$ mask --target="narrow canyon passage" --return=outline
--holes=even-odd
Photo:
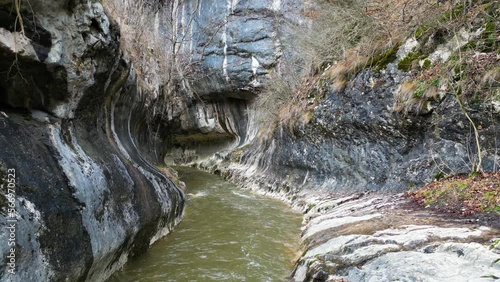
[[[299,250],[300,238],[301,215],[293,212],[289,207],[280,201],[253,194],[241,189],[217,176],[190,168],[178,167],[180,179],[186,183],[188,199],[184,220],[173,232],[153,245],[147,253],[129,261],[122,271],[115,274],[108,282],[137,281],[284,281],[290,274]]]

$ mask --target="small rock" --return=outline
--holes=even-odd
[[[425,247],[423,251],[423,252],[428,254],[430,253],[434,253],[437,246],[435,245],[431,245],[426,247]]]

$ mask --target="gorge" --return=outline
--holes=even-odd
[[[499,173],[500,99],[498,95],[498,1],[473,1],[469,10],[482,16],[455,26],[456,32],[415,24],[401,38],[391,37],[390,44],[360,64],[345,51],[347,64],[331,58],[318,65],[305,80],[288,77],[281,85],[272,78],[280,73],[301,73],[294,52],[301,47],[293,31],[300,28],[313,29],[315,19],[322,19],[315,1],[283,0],[184,1],[0,0],[0,206],[0,251],[5,262],[0,265],[1,281],[105,281],[131,258],[147,251],[154,242],[168,234],[182,219],[186,197],[172,165],[189,165],[216,174],[241,186],[283,200],[304,214],[303,251],[290,278],[294,281],[494,281],[500,277],[498,214],[472,219],[444,215],[410,205],[401,193],[428,183],[441,174],[459,174],[474,171],[479,157],[481,171]],[[280,108],[264,108],[260,101],[274,86],[303,82],[305,86],[294,88],[298,94],[270,101]],[[469,79],[460,89],[462,93],[475,89],[465,109],[451,84],[462,79],[466,68]],[[9,228],[15,221],[15,275],[9,274]],[[460,62],[463,49],[474,44],[468,63],[448,68],[448,62]],[[426,6],[419,1],[402,1],[409,5]],[[452,5],[446,17],[452,18],[457,9]],[[493,27],[493,44],[485,33]],[[440,69],[452,77],[448,84]],[[437,2],[435,10],[449,9]],[[367,28],[360,24],[346,30]],[[314,42],[322,39],[311,31]]]

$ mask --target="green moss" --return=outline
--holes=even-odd
[[[439,87],[440,83],[440,82],[439,78],[434,78],[430,81],[430,85],[432,86]]]
[[[461,58],[457,55],[459,54],[453,53],[449,58],[449,62],[451,63],[455,63]]]
[[[477,41],[473,40],[472,40],[468,42],[463,46],[461,48],[463,51],[468,50],[474,50],[477,46]]]
[[[368,64],[370,66],[376,71],[379,71],[383,69],[391,62],[395,61],[397,57],[396,54],[400,46],[400,44],[396,44],[396,45],[382,53],[374,56],[375,57],[371,58]]]
[[[434,173],[434,178],[437,180],[439,180],[445,177],[445,174],[443,172],[439,172],[435,174]]]
[[[491,207],[486,209],[486,211],[500,213],[500,206],[498,205]]]
[[[496,198],[496,193],[492,191],[489,191],[487,192],[483,195],[484,199],[488,201],[493,200],[497,199]]]
[[[431,66],[432,62],[428,59],[425,59],[422,66],[423,69],[427,69]]]
[[[485,25],[484,30],[481,35],[481,46],[479,46],[478,51],[483,52],[491,52],[497,50],[498,46],[497,39],[497,26],[495,22],[487,22]]]
[[[494,249],[499,243],[500,245],[500,238],[499,240],[495,240],[490,247],[490,249]]]
[[[464,11],[465,6],[461,4],[447,11],[441,16],[441,20],[443,21],[447,21],[452,20],[458,18]]]
[[[496,24],[493,22],[488,22],[485,24],[485,28],[484,30],[481,34],[481,37],[485,39],[494,38],[495,40],[496,36]]]
[[[430,29],[428,26],[422,25],[417,27],[414,33],[414,35],[417,40],[422,38]]]
[[[405,71],[409,71],[411,70],[413,61],[415,61],[418,57],[418,53],[414,52],[409,52],[408,55],[401,60],[400,61],[397,66],[398,69],[401,70]]]

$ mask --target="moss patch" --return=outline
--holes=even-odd
[[[430,67],[432,63],[429,59],[425,59],[422,66],[422,69],[426,69],[430,68]]]
[[[372,67],[374,71],[379,71],[383,69],[390,63],[396,60],[397,58],[396,54],[400,46],[400,44],[399,43],[394,46],[383,52],[375,56],[369,60],[368,65]]]
[[[409,52],[407,56],[402,59],[397,65],[398,69],[405,71],[409,71],[411,70],[414,63],[415,62],[418,60],[419,60],[426,56],[424,55],[423,55],[419,52]]]
[[[481,33],[481,37],[480,44],[477,44],[478,46],[479,51],[484,52],[490,52],[494,51],[498,48],[498,44],[497,35],[498,34],[497,25],[495,22],[487,22],[484,26],[484,31]]]
[[[464,215],[489,212],[500,214],[500,173],[482,174],[472,177],[466,176],[453,176],[440,181],[433,182],[416,191],[407,193],[405,195],[418,204],[427,207],[450,213],[456,213]]]

